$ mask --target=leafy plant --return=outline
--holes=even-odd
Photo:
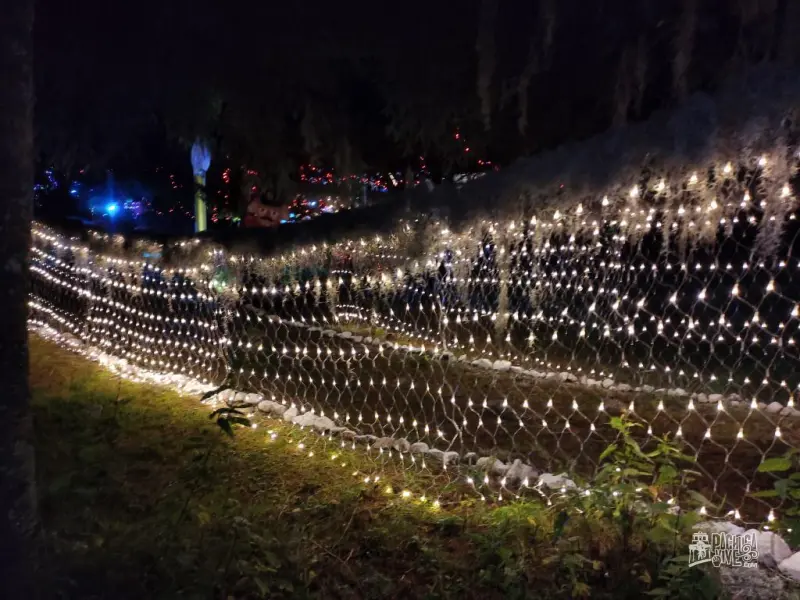
[[[234,436],[232,425],[235,424],[246,426],[250,426],[250,421],[242,412],[235,408],[227,407],[223,407],[215,410],[209,415],[209,418],[215,420],[216,425],[227,435],[230,437]]]
[[[782,515],[775,525],[787,538],[787,542],[792,546],[800,545],[800,457],[797,449],[791,449],[782,456],[765,459],[758,467],[758,471],[763,473],[786,474],[774,481],[773,488],[752,493],[751,496],[759,498],[778,498],[784,501],[788,505],[781,511]]]
[[[688,546],[692,527],[699,517],[695,511],[680,512],[676,500],[680,497],[682,505],[697,504],[711,506],[710,502],[699,494],[687,492],[685,487],[698,473],[686,467],[695,460],[683,452],[676,442],[665,437],[657,440],[655,448],[644,450],[633,434],[641,425],[624,416],[611,418],[610,424],[618,433],[618,438],[599,455],[600,465],[592,483],[585,486],[586,491],[570,491],[552,504],[554,539],[567,542],[571,539],[581,540],[581,547],[572,551],[580,554],[592,571],[599,570],[613,583],[612,587],[621,591],[635,586],[647,588],[657,580],[660,586],[650,591],[665,590],[669,597],[707,597],[704,585],[713,590],[715,586],[701,569],[688,569],[688,557],[682,553]],[[570,578],[575,578],[575,563],[561,562]],[[573,581],[573,596],[580,590],[579,581]],[[589,540],[591,554],[587,555],[582,547]]]

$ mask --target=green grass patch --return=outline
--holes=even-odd
[[[208,418],[211,408],[163,389],[121,381],[95,365],[34,336],[31,340],[31,365],[41,513],[44,521],[53,596],[67,598],[575,598],[639,598],[651,590],[666,590],[669,597],[716,598],[716,580],[711,570],[684,568],[675,558],[687,553],[688,530],[661,514],[633,517],[613,504],[602,510],[590,503],[549,506],[538,500],[515,500],[502,506],[488,506],[467,484],[455,483],[440,474],[406,469],[396,461],[381,461],[362,452],[339,448],[339,443],[273,420],[260,422],[257,430],[239,426],[231,439]],[[408,489],[411,499],[396,492]]]

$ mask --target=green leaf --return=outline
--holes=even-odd
[[[715,505],[703,495],[696,491],[692,490],[688,490],[688,496],[694,500],[698,505],[703,506],[710,507],[714,507]]]
[[[598,462],[602,462],[604,459],[617,450],[617,444],[612,443],[603,450],[598,459]]]
[[[657,482],[658,484],[662,484],[673,481],[677,478],[678,474],[678,470],[671,465],[663,465],[659,470]]]
[[[760,472],[781,472],[789,470],[792,465],[791,460],[785,457],[774,457],[765,460],[759,465],[758,470]]]
[[[780,497],[784,499],[788,497],[790,484],[791,482],[787,479],[783,479],[775,482],[774,487]]]
[[[774,489],[770,490],[764,490],[756,492],[750,494],[751,497],[758,498],[772,498],[778,496],[778,491]]]
[[[226,389],[230,388],[230,384],[224,384],[219,387],[215,389],[209,391],[205,393],[201,396],[201,401],[209,398]]]
[[[651,475],[652,471],[648,469],[644,470],[632,468],[625,468],[622,472],[624,476],[629,477],[635,477],[640,476]]]
[[[234,437],[234,433],[231,425],[227,418],[222,417],[217,420],[217,424],[221,429],[225,433],[230,437]]]

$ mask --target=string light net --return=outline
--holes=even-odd
[[[781,500],[751,495],[773,487],[774,475],[757,470],[762,461],[800,447],[800,413],[795,407],[799,381],[800,265],[796,252],[797,233],[794,147],[776,152],[717,156],[697,169],[642,169],[602,193],[576,201],[529,203],[514,216],[482,215],[456,227],[432,216],[400,220],[391,232],[305,246],[274,256],[242,255],[194,239],[158,247],[99,234],[77,241],[38,225],[34,233],[31,322],[124,362],[132,373],[154,373],[165,380],[192,379],[211,387],[225,385],[244,394],[226,397],[267,418],[284,418],[310,430],[331,454],[341,445],[363,448],[379,467],[391,463],[408,468],[434,498],[446,481],[468,482],[472,492],[488,498],[533,492],[541,473],[564,473],[590,483],[602,452],[618,438],[608,421],[621,413],[641,425],[633,433],[646,451],[665,435],[696,460],[691,488],[720,506],[714,511],[756,524],[781,511]]]

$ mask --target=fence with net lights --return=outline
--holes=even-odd
[[[504,463],[473,484],[484,496],[535,487],[537,474],[567,472],[590,482],[602,451],[617,438],[609,418],[624,413],[642,425],[634,433],[646,450],[666,435],[696,459],[693,488],[745,522],[760,522],[781,509],[781,499],[753,497],[752,492],[773,488],[774,477],[757,469],[764,460],[800,446],[800,413],[793,404],[800,384],[800,263],[798,259],[794,147],[778,151],[719,156],[695,169],[645,169],[592,197],[555,203],[530,203],[512,216],[497,212],[457,224],[429,216],[400,220],[391,232],[305,246],[267,256],[238,254],[206,241],[190,240],[159,247],[96,233],[73,240],[41,225],[35,226],[32,262],[31,323],[99,351],[143,372],[184,377],[253,394],[266,413],[296,415],[296,422],[318,425],[329,439],[372,448],[373,458],[461,477],[462,467],[486,456]]]

